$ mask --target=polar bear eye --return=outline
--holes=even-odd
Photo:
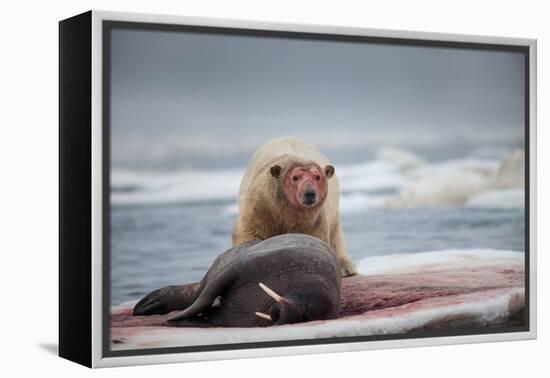
[[[297,176],[293,176],[292,179],[294,182],[298,181],[299,177]]]
[[[319,181],[321,179],[320,175],[316,175],[315,178],[316,181]]]

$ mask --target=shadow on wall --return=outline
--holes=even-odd
[[[37,346],[41,349],[47,352],[56,356],[59,354],[59,347],[57,343],[41,343]]]

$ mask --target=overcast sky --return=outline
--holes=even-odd
[[[520,53],[293,39],[114,29],[112,35],[112,108],[112,154],[115,165],[133,160],[158,161],[190,157],[196,159],[248,154],[260,143],[270,138],[283,135],[295,135],[316,144],[322,149],[336,150],[366,146],[432,147],[464,142],[482,145],[506,145],[523,143],[524,96],[523,57]]]

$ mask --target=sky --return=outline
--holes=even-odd
[[[203,162],[222,161],[230,165],[242,165],[258,145],[271,138],[286,135],[297,136],[336,156],[345,156],[345,151],[368,151],[379,147],[392,146],[417,150],[435,149],[444,150],[457,145],[492,146],[517,146],[523,144],[524,107],[524,61],[521,53],[412,46],[198,33],[113,29],[111,45],[111,152],[114,166],[155,167],[175,167],[200,166]]]

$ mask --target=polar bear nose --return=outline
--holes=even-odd
[[[316,195],[315,191],[311,190],[309,190],[304,193],[304,200],[307,204],[311,204],[315,202],[316,196]]]

